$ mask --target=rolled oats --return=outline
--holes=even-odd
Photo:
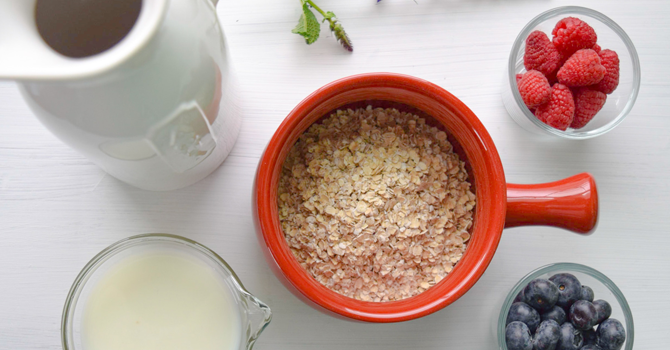
[[[382,302],[404,299],[425,291],[443,279],[464,254],[470,237],[475,201],[464,164],[454,152],[445,132],[430,126],[418,116],[393,109],[373,108],[369,106],[365,109],[339,110],[321,122],[313,125],[301,136],[290,151],[283,165],[278,190],[279,217],[285,238],[298,262],[321,284],[343,295],[360,300]]]

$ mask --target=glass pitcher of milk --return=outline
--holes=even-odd
[[[77,277],[67,298],[62,319],[62,343],[65,350],[250,350],[260,334],[271,320],[270,308],[247,291],[228,264],[214,252],[195,242],[179,236],[163,234],[147,234],[128,238],[111,245],[92,259]]]
[[[237,137],[241,122],[224,36],[216,14],[215,0],[0,0],[0,79],[15,79],[27,104],[44,125],[64,142],[84,155],[114,177],[132,185],[148,190],[169,190],[187,186],[205,177],[218,167],[231,151]]]

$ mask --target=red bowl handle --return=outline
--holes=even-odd
[[[511,227],[531,225],[545,225],[563,228],[581,234],[591,234],[596,227],[598,218],[598,197],[595,181],[589,173],[582,173],[562,180],[548,183],[527,185],[507,184],[507,209],[505,227]]]

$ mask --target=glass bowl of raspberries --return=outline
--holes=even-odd
[[[586,139],[601,135],[611,130],[624,120],[634,105],[640,87],[640,63],[634,45],[623,29],[605,15],[587,8],[570,6],[552,9],[537,16],[525,26],[513,44],[503,85],[503,102],[510,116],[522,127],[532,132],[557,136],[572,139]]]
[[[500,350],[629,350],[633,349],[634,330],[632,313],[624,295],[610,279],[595,269],[583,265],[571,263],[555,263],[534,270],[519,281],[511,290],[503,303],[497,325],[497,334]]]

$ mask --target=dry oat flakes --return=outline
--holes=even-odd
[[[445,132],[430,126],[418,116],[393,109],[373,108],[369,106],[365,109],[338,111],[320,123],[312,125],[297,141],[284,162],[278,188],[278,206],[281,225],[287,242],[297,260],[321,284],[343,295],[360,300],[381,302],[399,300],[419,294],[442,280],[464,254],[470,235],[475,201],[464,164],[454,152]]]

